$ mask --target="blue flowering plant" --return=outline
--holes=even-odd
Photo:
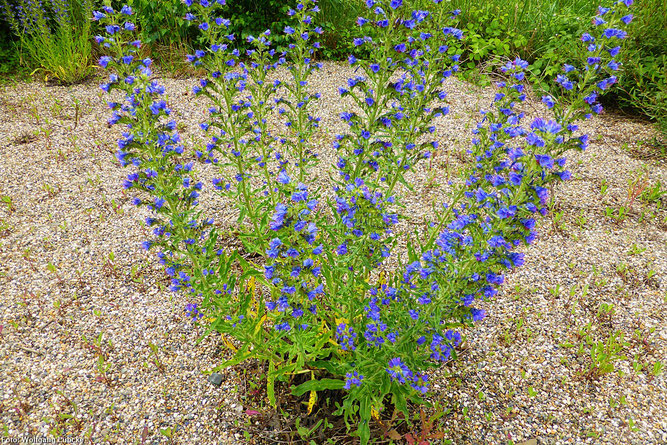
[[[561,100],[574,105],[568,108],[555,108],[554,113],[559,120],[589,118],[591,113],[598,114],[603,110],[597,99],[619,81],[617,74],[621,66],[618,56],[622,48],[621,42],[627,37],[627,32],[624,28],[632,22],[634,16],[628,11],[619,11],[619,9],[599,6],[596,16],[592,20],[592,28],[581,36],[582,47],[579,52],[579,66],[564,64],[561,73],[556,76],[555,82],[559,87]],[[555,103],[553,97],[545,96],[542,100],[551,109]],[[576,115],[561,114],[570,112]]]
[[[442,83],[458,70],[458,57],[449,48],[463,37],[461,31],[442,20],[456,20],[457,11],[446,11],[438,0],[430,10],[412,10],[400,0],[365,2],[369,12],[356,23],[374,33],[360,38],[354,44],[367,47],[373,59],[348,58],[356,73],[338,91],[347,111],[340,114],[348,129],[335,137],[331,198],[322,199],[320,187],[306,182],[318,160],[312,142],[318,137],[319,118],[315,117],[318,96],[308,81],[318,65],[312,58],[320,31],[314,23],[318,9],[313,0],[301,1],[289,14],[295,22],[284,29],[289,45],[287,53],[275,52],[269,32],[246,39],[251,48],[241,55],[224,15],[225,1],[185,2],[192,8],[187,18],[201,29],[207,45],[187,58],[208,72],[193,91],[209,103],[209,120],[200,125],[209,139],[205,147],[183,147],[161,86],[151,79],[150,60],[139,60],[130,7],[115,11],[108,5],[94,14],[108,33],[97,40],[110,52],[99,63],[113,71],[103,89],[113,96],[111,121],[125,126],[118,157],[122,165],[133,167],[124,187],[139,194],[133,202],[154,212],[146,222],[156,235],[143,246],[155,250],[172,280],[172,289],[186,295],[188,315],[233,340],[234,355],[221,368],[255,358],[268,364],[267,394],[272,406],[277,404],[274,381],[287,382],[296,397],[308,393],[312,402],[320,391],[338,391],[343,395],[336,411],[364,444],[370,441],[373,417],[396,415],[409,420],[409,403],[423,404],[430,387],[429,371],[456,357],[465,329],[484,318],[486,302],[496,295],[506,272],[523,264],[524,256],[516,249],[536,239],[536,218],[547,213],[550,184],[569,179],[564,151],[586,148],[587,137],[578,133],[576,121],[600,111],[596,94],[614,84],[618,50],[632,0],[620,1],[594,18],[596,37],[583,36],[589,54],[579,67],[565,66],[555,81],[571,94],[561,99],[543,98],[552,115],[524,124],[526,62],[517,58],[501,67],[506,79],[498,84],[494,101],[474,130],[467,163],[458,179],[447,184],[450,195],[427,226],[409,234],[397,232],[415,166],[438,149],[435,122],[449,112]],[[211,187],[222,201],[237,208],[241,251],[226,246],[212,220],[198,210],[198,195],[204,188],[189,157],[218,170]],[[281,83],[272,75],[280,70],[287,75]],[[407,252],[397,252],[398,241],[407,243]]]
[[[94,12],[94,19],[100,22],[106,34],[94,37],[100,46],[117,57],[108,55],[102,56],[99,61],[100,67],[113,70],[108,81],[100,87],[116,100],[107,101],[112,114],[108,123],[122,125],[126,128],[118,142],[117,158],[122,166],[131,166],[135,169],[123,182],[123,186],[128,192],[138,194],[131,200],[134,205],[148,208],[153,214],[144,221],[155,236],[142,244],[145,249],[160,248],[159,258],[167,273],[172,277],[172,289],[176,291],[187,288],[194,275],[205,276],[209,273],[210,258],[201,256],[203,250],[199,246],[202,237],[213,221],[202,219],[196,208],[203,184],[197,181],[193,171],[194,162],[186,162],[184,150],[167,102],[165,88],[152,79],[152,60],[139,58],[141,42],[135,38],[136,27],[132,19],[132,9],[126,5],[117,13],[107,4],[102,10]],[[214,257],[216,253],[205,249]]]
[[[311,147],[312,139],[319,129],[320,118],[313,115],[320,93],[309,91],[309,77],[321,68],[321,64],[314,61],[314,55],[321,47],[321,43],[317,39],[323,32],[322,28],[314,25],[314,17],[320,12],[316,2],[303,1],[297,4],[295,9],[290,8],[287,13],[295,25],[287,25],[284,29],[287,46],[287,52],[283,53],[280,61],[285,62],[289,75],[289,81],[282,84],[285,95],[276,100],[279,114],[284,117],[286,132],[281,135],[280,142],[284,147],[285,154],[292,158],[296,177],[300,181],[304,181],[308,168],[317,162],[317,153],[313,152]]]
[[[0,0],[0,18],[7,22],[11,30],[19,39],[19,46],[27,55],[30,61],[36,68],[35,72],[41,71],[45,79],[67,84],[79,82],[90,76],[95,71],[92,62],[92,30],[90,17],[93,9],[93,0]]]

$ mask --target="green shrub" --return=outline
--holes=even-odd
[[[664,139],[667,141],[667,13],[667,0],[637,0],[636,16],[629,31],[630,35],[628,51],[624,60],[625,74],[621,82],[618,100],[621,105],[627,106],[639,111],[657,122]]]
[[[161,44],[167,46],[172,46],[181,47],[188,44],[196,35],[193,29],[189,26],[189,22],[184,19],[185,15],[188,10],[187,6],[180,0],[135,0],[129,3],[132,8],[136,11],[142,44],[150,45]]]
[[[319,55],[326,59],[343,59],[355,50],[352,44],[353,38],[358,36],[359,32],[356,23],[356,18],[365,12],[364,3],[360,0],[322,0],[319,4],[321,12],[318,18],[318,23],[324,30],[323,39],[323,47]]]
[[[13,35],[7,24],[1,21],[0,22],[0,76],[5,76],[21,70],[19,53],[16,49],[16,39]]]

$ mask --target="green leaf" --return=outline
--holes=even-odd
[[[407,418],[409,415],[405,395],[400,389],[394,393],[392,400],[397,410],[403,413]]]
[[[220,365],[214,368],[213,371],[216,372],[231,366],[237,365],[238,364],[249,358],[255,354],[251,349],[249,352],[250,346],[248,343],[244,348],[238,350],[234,356],[230,359],[224,362]]]
[[[339,375],[341,374],[340,370],[336,367],[332,361],[326,360],[319,360],[310,363],[311,366],[317,368],[326,370],[335,375]]]
[[[320,380],[311,380],[304,383],[292,389],[292,394],[296,396],[301,396],[307,392],[314,391],[318,391],[332,389],[342,389],[344,386],[344,381],[336,379],[322,379]]]
[[[269,371],[267,375],[267,396],[269,400],[270,405],[275,408],[277,406],[275,394],[275,375],[274,377],[275,370],[275,366],[273,360],[269,360]]]
[[[367,394],[365,397],[361,398],[359,416],[360,414],[360,421],[358,426],[357,433],[359,437],[361,445],[366,445],[370,438],[370,429],[371,411],[370,398]]]

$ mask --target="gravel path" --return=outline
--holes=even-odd
[[[216,335],[195,343],[203,331],[185,318],[182,299],[166,290],[167,283],[152,253],[144,253],[138,245],[150,235],[141,222],[147,214],[134,208],[120,185],[127,172],[114,159],[119,128],[107,129],[108,110],[96,83],[65,88],[33,83],[11,84],[0,90],[0,320],[0,440],[5,437],[58,435],[90,438],[95,443],[167,443],[167,429],[171,429],[174,443],[253,443],[241,433],[249,419],[244,410],[260,408],[244,397],[247,387],[240,368],[223,371],[223,384],[218,388],[207,381],[207,374],[229,353]],[[667,371],[657,372],[667,360],[667,197],[652,199],[632,198],[634,192],[667,185],[667,165],[659,160],[639,160],[629,154],[647,151],[638,142],[654,136],[649,125],[616,115],[603,115],[583,125],[592,137],[588,151],[568,157],[574,179],[556,189],[553,216],[542,219],[539,240],[526,249],[526,265],[510,276],[502,292],[487,308],[488,318],[470,333],[460,359],[435,376],[433,399],[449,409],[439,427],[454,444],[564,444],[568,443],[667,444]],[[494,88],[481,88],[452,79],[446,85],[453,113],[438,123],[442,152],[413,172],[417,192],[408,199],[409,220],[403,226],[421,224],[429,212],[427,204],[444,196],[438,184],[456,170],[479,107],[489,106]],[[342,128],[337,115],[343,109],[335,89],[351,74],[346,66],[327,63],[311,83],[323,95],[320,104],[323,134],[318,143],[324,162],[332,157],[331,138]],[[204,118],[205,104],[197,104],[189,91],[195,80],[163,79],[185,140],[199,140],[198,123]],[[616,338],[623,358],[613,361],[614,371],[597,375],[591,360],[591,344]],[[525,104],[528,114],[544,111],[536,100]],[[216,216],[230,217],[230,209],[217,205]],[[323,181],[327,174],[325,167],[315,175]],[[623,219],[617,214],[622,207],[629,210]],[[202,205],[213,207],[204,197]]]

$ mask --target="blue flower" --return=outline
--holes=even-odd
[[[412,371],[402,362],[400,358],[392,358],[388,363],[388,368],[385,369],[389,374],[392,381],[396,380],[403,385],[406,381],[406,378],[412,377]]]
[[[283,169],[278,175],[278,182],[280,182],[282,184],[287,184],[289,183],[291,179],[290,178],[285,172]]]
[[[536,154],[535,157],[541,167],[548,169],[552,169],[554,166],[554,162],[552,157],[551,159],[551,156],[545,154],[545,155]]]
[[[581,39],[582,41],[587,43],[590,42],[594,42],[595,40],[595,38],[588,33],[583,33]]]
[[[365,376],[358,374],[357,370],[352,373],[347,373],[346,376],[346,382],[344,386],[344,389],[349,390],[351,389],[352,385],[354,385],[358,387],[360,386]]]
[[[471,313],[473,321],[477,322],[482,320],[485,318],[486,314],[484,310],[478,309],[473,308],[472,310],[471,308]]]
[[[291,328],[291,327],[288,322],[285,322],[275,325],[275,330],[278,331],[284,331],[286,332],[290,330]]]
[[[195,321],[203,317],[203,313],[200,312],[198,308],[198,304],[193,304],[191,303],[186,305],[185,310],[187,314],[187,316],[192,318]]]
[[[113,59],[109,56],[101,56],[99,60],[99,66],[103,68],[107,68],[109,61],[110,63]]]
[[[558,74],[556,78],[556,82],[560,84],[561,86],[567,90],[572,90],[574,86],[572,82],[565,76],[561,74]]]
[[[550,109],[554,107],[555,105],[555,103],[552,97],[550,96],[543,96],[542,98],[542,102]]]
[[[613,57],[617,56],[620,52],[621,48],[620,46],[616,46],[616,47],[609,49],[608,50],[609,54]]]
[[[417,391],[423,394],[427,393],[429,388],[427,383],[428,381],[428,374],[417,374],[410,378],[411,381],[410,386]]]

